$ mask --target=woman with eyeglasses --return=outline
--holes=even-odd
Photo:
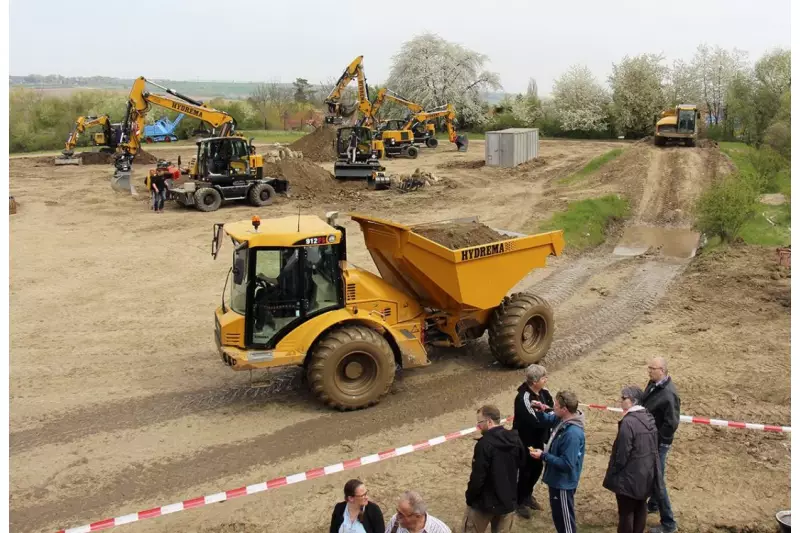
[[[620,405],[625,412],[619,423],[618,433],[614,442],[603,486],[616,495],[619,516],[618,533],[641,533],[645,530],[647,515],[647,499],[661,481],[658,447],[658,433],[653,416],[640,405],[644,393],[638,386],[629,386],[622,389]]]
[[[359,479],[351,479],[344,485],[344,492],[345,500],[336,504],[331,517],[330,533],[384,533],[385,524],[381,509],[377,504],[369,501],[365,485]]]

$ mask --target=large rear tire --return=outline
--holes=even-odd
[[[220,194],[216,189],[209,187],[205,187],[195,191],[195,206],[199,211],[208,212],[216,211],[222,205],[222,198]]]
[[[269,184],[261,183],[262,184],[257,184],[252,187],[249,192],[249,200],[253,205],[258,207],[267,206],[272,204],[276,193],[274,189]]]
[[[503,364],[510,367],[519,368],[539,362],[547,353],[553,340],[554,324],[553,311],[547,301],[540,297],[525,293],[516,293],[507,298],[493,311],[489,327],[489,344],[494,357]]]
[[[365,408],[376,404],[389,392],[395,376],[395,362],[392,350],[387,340],[370,328],[358,325],[349,325],[328,332],[314,349],[308,367],[307,373],[309,385],[312,392],[325,405],[344,411]]]
[[[425,143],[428,148],[436,148],[438,145],[438,141],[435,137],[431,137],[427,139]]]

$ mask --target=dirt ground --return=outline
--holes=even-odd
[[[406,223],[429,223],[473,215],[489,226],[518,232],[576,199],[608,193],[628,194],[635,208],[631,226],[686,228],[692,200],[715,175],[730,168],[714,147],[657,149],[643,143],[541,141],[539,159],[512,170],[483,167],[483,143],[473,140],[466,154],[445,143],[413,160],[390,160],[386,165],[389,173],[411,174],[417,167],[448,179],[455,187],[426,187],[416,192],[369,191],[360,183],[335,184],[343,193],[277,199],[270,207],[227,206],[208,214],[168,204],[164,214],[153,217],[143,194],[137,199],[110,190],[111,166],[54,167],[42,158],[13,158],[10,162],[10,188],[18,203],[18,213],[10,217],[10,404],[10,515],[12,531],[53,531],[298,472],[414,442],[473,425],[475,408],[491,401],[509,415],[522,374],[495,364],[484,338],[465,350],[435,350],[431,367],[399,373],[390,395],[373,408],[348,414],[322,408],[303,387],[296,368],[252,375],[257,387],[250,387],[248,374],[233,372],[221,362],[214,347],[212,314],[219,301],[229,264],[225,251],[213,262],[209,245],[213,223],[259,216],[358,211]],[[790,279],[769,248],[739,247],[682,260],[657,251],[636,258],[613,255],[614,241],[588,254],[566,253],[523,279],[514,290],[530,290],[547,298],[555,308],[556,338],[544,363],[551,370],[549,389],[572,388],[585,403],[614,404],[623,385],[646,382],[646,361],[653,355],[665,355],[682,398],[683,413],[731,420],[790,425]],[[324,531],[347,478],[360,476],[388,519],[398,492],[413,487],[428,498],[432,513],[456,529],[460,522],[473,442],[469,437],[425,451],[228,502],[129,525],[139,531],[203,532]],[[773,531],[775,511],[789,508],[790,441],[787,436],[683,424],[669,458],[668,481],[677,518],[682,531]],[[617,527],[614,497],[600,486],[618,419],[614,413],[587,412],[587,458],[576,501],[579,525],[611,532]],[[621,146],[625,152],[594,175],[565,187],[559,181],[609,149]],[[341,218],[348,230],[349,261],[375,272],[356,223]],[[518,519],[513,531],[551,530],[547,509],[529,521]],[[191,158],[193,149],[158,149],[158,158]],[[133,166],[142,179],[150,166]]]

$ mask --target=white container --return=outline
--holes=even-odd
[[[487,166],[507,168],[512,168],[538,157],[539,149],[539,143],[538,128],[509,128],[509,129],[487,132],[485,138],[485,160]]]

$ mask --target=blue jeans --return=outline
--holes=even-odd
[[[659,457],[662,474],[662,481],[663,489],[660,495],[655,491],[649,502],[651,506],[657,505],[660,515],[660,520],[662,528],[667,531],[671,531],[677,529],[677,524],[674,517],[669,498],[666,483],[666,461],[667,455],[672,445],[663,443],[659,445]]]
[[[166,191],[164,190],[157,192],[151,191],[153,198],[153,207],[155,211],[163,210],[165,197],[166,197]]]

